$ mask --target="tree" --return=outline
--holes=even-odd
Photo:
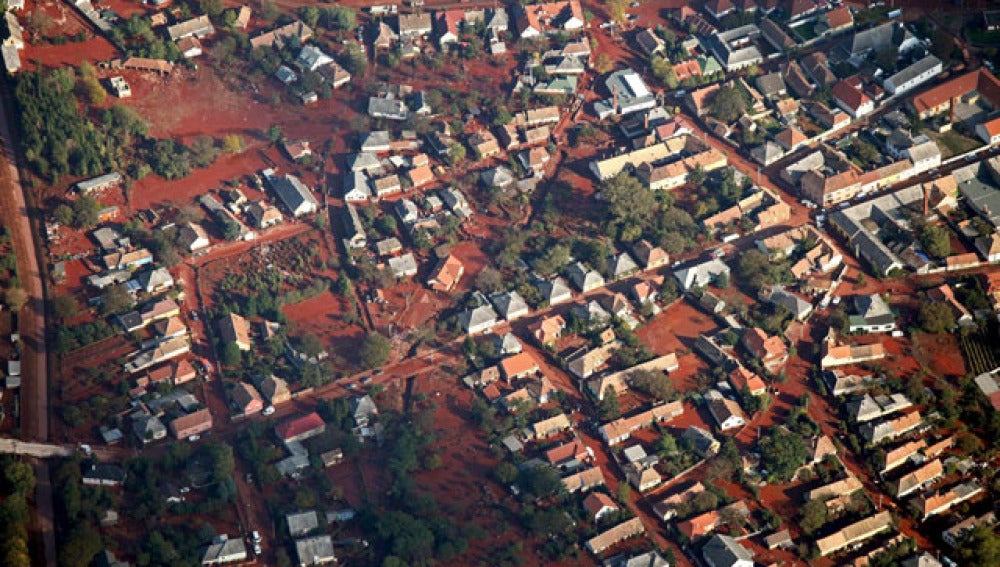
[[[597,57],[595,61],[595,68],[598,74],[605,74],[611,72],[614,68],[614,63],[610,56],[606,53],[602,52]]]
[[[662,456],[669,456],[677,453],[678,449],[675,437],[668,433],[662,434],[657,443],[657,453]]]
[[[710,103],[709,108],[710,115],[723,122],[729,124],[734,122],[747,112],[747,102],[742,93],[734,87],[721,87],[717,92]]]
[[[298,12],[299,16],[303,22],[311,28],[315,28],[320,19],[321,14],[318,8],[314,6],[308,5],[300,8]]]
[[[827,522],[827,509],[826,504],[823,500],[815,499],[804,504],[800,509],[800,527],[806,535],[810,535],[814,533]]]
[[[607,3],[607,7],[608,13],[611,19],[620,24],[625,24],[625,15],[628,3],[627,0],[609,0]]]
[[[62,203],[57,205],[53,211],[53,216],[61,225],[68,226],[72,225],[74,218],[73,210],[69,205]]]
[[[228,134],[223,138],[222,149],[225,153],[234,154],[241,153],[245,148],[245,143],[243,137],[237,134]]]
[[[659,209],[656,199],[652,192],[645,189],[636,178],[627,173],[623,172],[600,183],[601,196],[608,205],[607,213],[611,224],[617,226],[632,224],[644,226],[652,219]]]
[[[212,164],[215,160],[218,154],[218,150],[215,145],[215,141],[211,136],[203,135],[198,137],[191,143],[191,150],[193,154],[193,162],[196,167],[204,168]]]
[[[955,320],[954,315],[950,307],[945,302],[925,300],[920,304],[918,315],[918,319],[922,328],[929,333],[942,333],[951,330],[955,325]]]
[[[638,371],[631,378],[633,387],[659,400],[668,400],[673,398],[675,394],[675,389],[670,379],[661,371]]]
[[[653,76],[662,84],[669,89],[675,89],[679,86],[679,82],[673,69],[673,67],[669,60],[658,55],[651,57],[650,64]]]
[[[503,275],[496,269],[490,266],[486,266],[475,276],[475,287],[485,293],[490,294],[502,291],[504,287]]]
[[[608,386],[605,391],[603,397],[598,406],[599,413],[602,420],[607,421],[620,418],[620,409],[618,397],[614,387]]]
[[[99,212],[101,207],[97,200],[87,195],[79,197],[72,205],[73,215],[73,225],[77,228],[87,228],[96,225],[99,219]]]
[[[223,346],[221,356],[221,361],[223,365],[232,368],[236,367],[241,364],[242,356],[239,346],[234,342],[229,342]]]
[[[920,223],[916,226],[921,245],[928,253],[937,258],[941,259],[945,258],[951,254],[951,248],[949,231],[947,229],[927,223]]]
[[[103,547],[99,534],[86,524],[77,524],[70,531],[63,541],[58,555],[60,567],[87,567]]]
[[[450,164],[454,165],[462,162],[466,157],[466,150],[463,145],[454,141],[448,142],[448,150],[447,159]]]
[[[392,347],[392,343],[389,339],[377,332],[371,332],[365,338],[360,351],[360,360],[363,366],[370,369],[382,366],[386,363],[391,353]]]
[[[107,91],[100,83],[97,78],[92,76],[81,78],[79,89],[81,94],[88,103],[92,105],[100,105],[105,102],[107,95]]]
[[[267,132],[267,138],[271,144],[276,144],[284,138],[281,127],[278,125],[271,125]]]
[[[73,297],[69,295],[59,295],[53,299],[52,303],[53,313],[60,319],[64,320],[73,318],[79,313],[79,305]]]
[[[956,548],[962,564],[969,565],[996,567],[1000,566],[1000,537],[995,532],[992,526],[987,523],[982,523],[967,532],[962,539],[960,545]]]
[[[10,310],[14,312],[20,311],[27,303],[29,298],[27,292],[23,289],[19,287],[10,287],[5,290],[4,295],[5,302]]]
[[[808,456],[808,451],[805,442],[801,436],[782,427],[771,427],[758,444],[761,454],[761,463],[770,473],[771,478],[780,481],[790,480],[798,468],[805,464]]]
[[[518,468],[509,462],[503,461],[493,470],[494,477],[502,486],[508,486],[516,480],[518,475]]]

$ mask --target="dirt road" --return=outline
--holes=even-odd
[[[19,328],[22,344],[22,386],[23,414],[22,429],[24,436],[39,441],[46,441],[48,437],[48,381],[45,336],[45,303],[43,283],[37,255],[38,248],[35,242],[24,194],[16,164],[16,152],[8,121],[10,100],[0,97],[0,133],[3,137],[3,162],[0,166],[0,208],[3,223],[11,230],[21,284],[30,299],[20,313]],[[47,465],[37,460],[34,464],[36,477],[40,480],[36,484],[36,506],[31,529],[40,536],[43,548],[39,558],[37,549],[34,564],[56,565],[54,526],[54,512],[51,485],[48,481]]]

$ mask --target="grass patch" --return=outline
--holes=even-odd
[[[933,139],[942,150],[942,159],[947,159],[953,156],[963,154],[983,145],[980,141],[963,135],[953,129],[944,133],[940,133],[930,130],[926,130],[923,132]]]

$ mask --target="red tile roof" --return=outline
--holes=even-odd
[[[325,426],[325,423],[317,413],[314,412],[309,414],[290,420],[276,426],[275,430],[279,437],[283,440],[291,439],[303,434]]]
[[[871,98],[867,95],[859,88],[851,85],[847,80],[839,81],[832,89],[831,93],[835,98],[854,110],[859,109],[863,104],[872,102]]]
[[[843,26],[848,26],[853,24],[854,20],[849,8],[846,6],[842,6],[826,13],[825,16],[831,29],[836,29]]]
[[[978,91],[980,95],[996,104],[1000,102],[1000,80],[983,67],[955,78],[913,97],[912,104],[919,114],[941,106],[947,103],[954,98],[963,96],[974,91]]]

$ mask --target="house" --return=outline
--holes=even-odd
[[[285,514],[285,519],[289,534],[293,538],[300,538],[320,528],[319,517],[318,513],[314,510],[297,512]]]
[[[500,153],[500,147],[496,137],[490,132],[484,129],[473,133],[468,138],[468,145],[479,159],[484,159],[496,155]]]
[[[743,427],[746,423],[745,415],[737,402],[724,397],[720,397],[709,401],[708,406],[709,411],[719,428],[723,431]]]
[[[218,324],[218,328],[221,341],[225,344],[235,343],[240,350],[245,352],[250,351],[252,345],[249,334],[250,331],[249,322],[243,317],[235,313],[231,313],[221,318]]]
[[[350,399],[350,407],[351,415],[356,427],[369,427],[378,415],[378,408],[371,396],[367,394],[363,396]]]
[[[307,567],[337,562],[334,550],[333,541],[331,535],[322,535],[295,540],[295,548],[299,567]]]
[[[501,361],[499,365],[501,373],[506,381],[510,382],[533,375],[539,371],[539,366],[534,356],[527,352],[521,352],[521,353],[508,357]]]
[[[143,248],[128,252],[118,251],[103,257],[103,261],[106,267],[110,270],[117,270],[124,269],[133,270],[143,266],[152,264],[153,260],[152,253]]]
[[[231,402],[234,408],[244,416],[258,413],[264,409],[264,403],[260,394],[254,386],[245,382],[236,382],[230,393]]]
[[[251,38],[250,43],[252,49],[266,46],[271,47],[281,47],[294,38],[296,41],[297,45],[303,45],[307,40],[312,38],[314,34],[312,29],[305,24],[299,21],[293,22],[266,32],[263,32]]]
[[[780,286],[774,286],[761,290],[760,299],[785,308],[790,313],[796,321],[804,321],[812,312],[813,308],[812,304],[806,301],[797,295],[790,292]]]
[[[619,524],[589,539],[585,544],[588,550],[595,555],[599,554],[610,547],[622,541],[645,533],[645,528],[640,518],[634,517]]]
[[[604,279],[597,270],[590,269],[580,262],[576,262],[566,269],[567,276],[571,283],[579,290],[584,293],[588,292],[605,285]]]
[[[286,85],[290,85],[298,80],[298,75],[290,68],[284,65],[280,65],[273,75],[281,82]]]
[[[528,305],[517,291],[510,291],[491,295],[490,300],[497,311],[505,320],[510,321],[528,315],[530,311]]]
[[[760,28],[753,24],[748,24],[725,31],[715,33],[708,37],[707,43],[708,47],[727,72],[734,72],[763,62],[763,56],[754,42],[761,34]]]
[[[864,91],[859,81],[842,80],[831,88],[831,95],[836,104],[853,118],[856,119],[871,113],[874,109],[874,102]]]
[[[351,203],[347,203],[342,211],[341,219],[345,234],[343,240],[345,247],[349,250],[364,248],[367,244],[366,233],[356,209]]]
[[[316,212],[320,205],[309,188],[295,176],[287,174],[282,177],[275,176],[272,170],[265,170],[264,177],[271,189],[275,192],[286,208],[294,217],[298,217]]]
[[[697,454],[703,458],[709,458],[717,454],[721,447],[721,443],[708,431],[697,426],[688,426],[682,435],[682,440],[686,444]]]
[[[459,324],[463,331],[468,334],[476,334],[492,328],[497,322],[497,314],[487,302],[484,302],[477,307],[468,309],[459,315]]]
[[[909,408],[914,404],[902,393],[896,393],[889,395],[878,395],[873,397],[867,393],[848,401],[844,405],[844,411],[853,422],[861,423],[873,420]]]
[[[881,474],[888,472],[909,461],[923,449],[927,447],[926,439],[918,439],[916,440],[907,442],[893,449],[884,451],[883,464]]]
[[[380,19],[378,26],[378,32],[373,42],[374,49],[389,49],[399,38],[398,34],[384,21]]]
[[[719,22],[724,17],[736,11],[736,8],[731,0],[708,0],[704,6],[704,10]]]
[[[545,459],[550,465],[560,468],[571,468],[580,466],[581,463],[591,462],[595,456],[593,450],[589,447],[577,436],[571,441],[557,446],[545,452]]]
[[[291,393],[286,381],[272,374],[260,382],[260,391],[263,396],[266,397],[270,405],[277,405],[291,400]]]
[[[218,537],[205,549],[201,559],[201,564],[205,566],[218,565],[245,561],[248,556],[244,542],[242,538],[238,537],[231,539],[224,535]]]
[[[858,433],[865,442],[870,445],[876,445],[884,441],[891,440],[917,428],[924,423],[919,411],[915,411],[892,419],[868,422],[862,424],[858,429]]]
[[[877,333],[890,332],[896,329],[896,319],[890,308],[878,294],[855,296],[853,300],[855,315],[849,315],[849,332]]]
[[[920,40],[910,33],[903,23],[890,21],[875,27],[855,32],[848,47],[850,56],[856,60],[866,56],[873,51],[878,52],[893,46],[899,54],[903,54],[921,45]]]
[[[557,276],[551,279],[539,281],[536,285],[544,302],[551,306],[566,302],[572,300],[572,292],[564,280],[561,277]]]
[[[954,548],[958,548],[967,533],[979,525],[994,526],[997,522],[995,513],[991,511],[979,516],[971,516],[963,520],[942,532],[942,539],[949,545]]]
[[[601,468],[595,466],[583,470],[565,477],[561,481],[567,493],[587,492],[594,488],[606,485],[605,480]]]
[[[928,487],[944,475],[944,468],[940,459],[935,459],[925,463],[918,468],[904,475],[895,481],[893,488],[897,498],[902,498],[918,490],[924,489]]]
[[[665,49],[665,43],[652,28],[646,28],[637,33],[634,38],[636,43],[641,51],[650,57],[657,54],[661,54]]]
[[[561,335],[566,326],[566,322],[561,315],[552,315],[544,318],[529,325],[529,330],[537,342],[544,346],[552,345]]]
[[[754,555],[747,549],[730,536],[717,534],[712,536],[704,546],[701,553],[704,560],[709,567],[754,567]]]
[[[432,18],[430,13],[419,12],[411,14],[399,14],[397,21],[397,30],[398,36],[402,39],[409,39],[421,36],[429,35],[433,30],[433,25]]]
[[[971,102],[976,101],[987,104],[991,108],[995,109],[1000,101],[1000,81],[985,67],[981,67],[975,70],[955,77],[916,95],[910,101],[910,105],[917,114],[923,119],[950,111],[953,102],[962,101]]]
[[[654,407],[631,416],[618,419],[607,423],[599,427],[598,431],[604,441],[610,446],[614,446],[628,439],[634,431],[645,428],[657,423],[661,423],[672,420],[683,413],[683,404],[679,400]]]
[[[890,95],[898,95],[911,90],[933,79],[942,72],[943,67],[940,59],[933,55],[928,55],[883,80],[883,86]]]
[[[141,273],[137,277],[138,283],[143,291],[150,294],[160,293],[174,287],[174,280],[169,271],[165,268],[161,267]]]
[[[704,536],[714,532],[717,528],[726,524],[725,518],[731,513],[741,515],[745,517],[749,515],[749,510],[743,502],[738,502],[718,510],[711,510],[677,523],[677,529],[687,537],[689,541],[694,541]]]
[[[744,367],[740,366],[731,372],[728,377],[729,382],[737,392],[749,392],[750,395],[758,396],[766,394],[767,390],[765,383],[758,375],[748,370]]]
[[[742,345],[771,372],[776,372],[784,365],[788,358],[788,350],[781,338],[777,336],[769,336],[761,329],[756,327],[747,330],[742,336]]]
[[[167,429],[158,417],[145,413],[137,413],[132,415],[132,428],[135,435],[143,445],[158,440],[165,438],[167,434]]]
[[[624,466],[626,480],[637,490],[641,493],[660,485],[663,481],[663,478],[653,467],[633,462]]]
[[[207,233],[200,224],[190,222],[183,225],[178,232],[178,243],[189,251],[194,252],[206,248],[211,244]]]
[[[1000,384],[994,371],[980,374],[974,380],[975,384],[983,395],[989,402],[995,411],[1000,411]]]
[[[719,259],[714,258],[710,260],[675,270],[674,275],[683,291],[687,292],[696,287],[704,287],[723,277],[728,279],[730,274],[730,270],[728,266]]]
[[[564,0],[530,5],[519,5],[514,8],[516,30],[520,38],[531,38],[562,31],[569,32],[579,31],[585,26],[584,15],[579,0]]]
[[[439,261],[429,276],[427,282],[430,287],[435,290],[444,293],[450,292],[458,282],[464,273],[464,264],[455,256],[449,254],[444,258]]]
[[[84,485],[93,486],[120,486],[125,483],[126,474],[126,470],[122,467],[116,465],[100,463],[102,464],[92,464],[82,473],[81,480]]]
[[[433,171],[429,165],[422,165],[407,170],[405,175],[413,188],[418,188],[433,182],[435,178]]]
[[[611,98],[594,103],[595,113],[601,120],[615,114],[622,116],[651,109],[657,106],[656,98],[639,74],[630,68],[612,72],[605,81],[604,85]]]
[[[411,252],[400,256],[389,258],[388,263],[389,268],[394,277],[398,279],[414,276],[418,273],[418,267],[414,256]]]
[[[309,414],[288,420],[276,426],[275,430],[278,437],[283,443],[289,443],[304,440],[319,434],[325,431],[325,423],[317,413],[313,412]]]
[[[188,37],[194,37],[200,39],[207,37],[214,34],[215,30],[208,16],[203,15],[178,23],[167,28],[167,33],[171,41],[175,41]]]
[[[565,414],[559,412],[559,414],[532,424],[528,428],[533,439],[540,440],[545,439],[566,430],[572,429],[572,425]]]
[[[369,115],[374,118],[382,118],[390,120],[404,121],[409,118],[410,112],[404,101],[394,98],[374,97],[370,97],[367,109]]]
[[[881,532],[893,529],[893,519],[890,511],[883,511],[874,515],[851,524],[828,536],[815,540],[820,556],[824,557],[843,549],[866,540]]]
[[[587,511],[589,520],[598,523],[602,518],[615,513],[620,510],[619,506],[607,494],[600,492],[593,492],[586,497],[583,501],[583,508]]]
[[[569,360],[567,367],[570,373],[580,379],[587,379],[605,364],[612,357],[613,351],[618,346],[616,340],[588,350]]]
[[[140,312],[140,316],[144,326],[145,326],[160,320],[164,320],[179,316],[180,312],[180,308],[174,300],[170,299],[163,299],[146,305]]]
[[[941,301],[946,303],[952,311],[955,321],[956,326],[968,326],[974,324],[974,319],[972,315],[965,306],[960,303],[955,296],[954,292],[949,284],[946,283],[939,286],[927,290],[927,297],[932,301]]]
[[[782,147],[786,152],[790,152],[794,151],[808,143],[809,139],[800,131],[793,127],[788,127],[774,135],[774,139],[780,147]]]
[[[542,172],[551,158],[547,150],[543,147],[534,147],[521,152],[517,156],[519,161],[524,168],[533,172],[537,175]]]
[[[170,433],[177,439],[183,439],[203,433],[212,429],[213,425],[212,417],[209,410],[206,408],[175,418],[169,425]]]
[[[952,487],[919,495],[911,501],[912,506],[916,508],[921,515],[922,521],[932,516],[946,512],[953,507],[974,497],[984,492],[983,488],[975,479]]]

